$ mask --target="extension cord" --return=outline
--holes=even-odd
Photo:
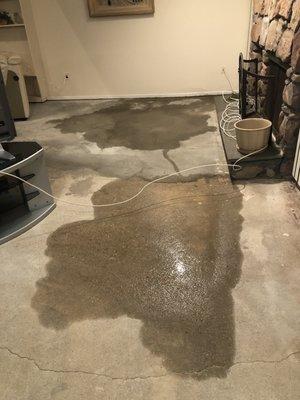
[[[186,169],[170,174],[161,177],[149,182],[140,189],[136,194],[129,198],[125,200],[117,202],[106,204],[98,204],[94,205],[86,203],[77,203],[65,200],[61,198],[54,196],[43,189],[19,177],[12,174],[0,171],[0,176],[5,176],[10,177],[16,179],[46,195],[56,201],[70,205],[78,207],[97,208],[112,207],[116,206],[123,205],[132,201],[138,197],[150,186],[155,183],[160,182],[168,178],[180,175],[180,174],[198,169],[217,166],[221,167],[222,166],[232,167],[236,171],[243,169],[238,164],[241,160],[246,158],[251,155],[247,155],[238,160],[234,164],[220,163],[208,164],[204,165],[200,165]]]
[[[222,132],[228,137],[233,140],[236,140],[236,137],[231,134],[235,129],[233,128],[229,128],[230,125],[233,124],[238,121],[242,119],[239,113],[239,103],[238,99],[233,99],[230,97],[228,102],[223,92],[222,96],[226,105],[225,109],[222,113],[220,125]]]
[[[230,131],[231,132],[235,132],[235,128],[228,128],[230,125],[242,120],[242,119],[239,113],[239,100],[228,97],[232,101],[228,101],[222,92],[223,101],[227,104],[222,114],[221,119],[220,126],[223,133],[228,137],[233,140],[237,140],[235,136],[231,135]],[[268,148],[268,145],[258,150],[248,154],[241,158],[237,161],[242,161],[242,160],[258,153],[262,152]],[[248,100],[250,103],[254,101],[250,97]],[[238,145],[236,145],[238,152],[239,150]]]
[[[85,204],[68,201],[58,197],[54,196],[43,189],[25,180],[20,177],[6,172],[0,171],[0,176],[5,176],[13,178],[18,180],[30,187],[31,187],[46,195],[56,201],[77,207],[96,208],[114,207],[115,206],[123,205],[132,201],[138,197],[150,186],[155,183],[160,182],[168,178],[180,175],[180,174],[198,169],[210,167],[221,167],[223,166],[232,167],[234,171],[242,170],[242,166],[238,165],[241,161],[266,149],[269,146],[267,146],[259,150],[246,155],[237,160],[234,164],[219,163],[200,165],[169,174],[151,181],[144,185],[136,194],[129,198],[125,200],[117,202],[106,204],[100,204],[94,205],[86,203]],[[233,122],[241,119],[240,115],[236,113],[236,107],[238,104],[238,100],[234,99],[231,102],[227,100],[223,94],[223,98],[227,105],[222,115],[221,126],[222,131],[229,137],[235,140],[237,139],[226,131],[226,125]],[[229,109],[233,106],[233,110]],[[230,111],[230,114],[227,113]]]
[[[262,149],[260,149],[252,153],[246,155],[240,158],[233,164],[222,163],[208,164],[199,165],[166,175],[149,182],[145,185],[134,195],[125,200],[107,204],[100,204],[76,203],[71,201],[65,200],[59,197],[54,196],[43,189],[23,179],[18,176],[11,174],[7,172],[0,171],[0,176],[5,176],[16,179],[22,182],[28,186],[35,189],[56,201],[77,207],[101,208],[108,207],[113,207],[123,205],[132,201],[141,195],[147,188],[155,183],[160,182],[168,178],[175,176],[198,169],[202,168],[215,167],[232,167],[234,171],[238,171],[243,168],[239,165],[238,165],[241,161],[266,149],[269,146],[267,146]],[[238,114],[230,116],[227,112],[233,104],[235,109],[237,103],[238,105],[238,100],[228,101],[223,94],[223,98],[227,105],[222,115],[221,126],[222,131],[228,136],[232,139],[236,140],[237,139],[226,131],[226,125],[233,122],[242,119]]]

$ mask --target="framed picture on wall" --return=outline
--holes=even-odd
[[[128,15],[149,14],[153,14],[155,9],[154,6],[154,0],[87,0],[90,14],[91,17],[98,17],[115,16]]]

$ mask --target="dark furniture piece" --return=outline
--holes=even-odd
[[[16,135],[16,131],[13,119],[11,113],[6,92],[5,87],[5,85],[2,73],[0,68],[0,142],[6,140],[12,140]]]
[[[55,207],[53,199],[38,190],[27,185],[14,177],[20,177],[51,194],[51,190],[43,157],[43,148],[38,144],[34,142],[19,142],[11,141],[16,135],[15,125],[11,115],[6,95],[2,74],[0,69],[0,119],[1,123],[0,128],[0,244],[1,244],[19,235],[38,223],[50,213]],[[14,176],[3,175],[3,173],[7,173]]]

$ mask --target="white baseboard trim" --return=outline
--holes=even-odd
[[[178,93],[154,94],[139,94],[117,95],[100,95],[68,96],[48,96],[48,100],[52,101],[73,100],[101,100],[124,99],[128,99],[159,98],[172,98],[176,97],[180,98],[189,97],[214,96],[225,94],[226,95],[231,94],[231,91],[214,91],[200,92]]]

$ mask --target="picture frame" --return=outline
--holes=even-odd
[[[132,15],[153,14],[155,11],[154,0],[88,0],[88,5],[90,17],[106,17],[113,16]]]

